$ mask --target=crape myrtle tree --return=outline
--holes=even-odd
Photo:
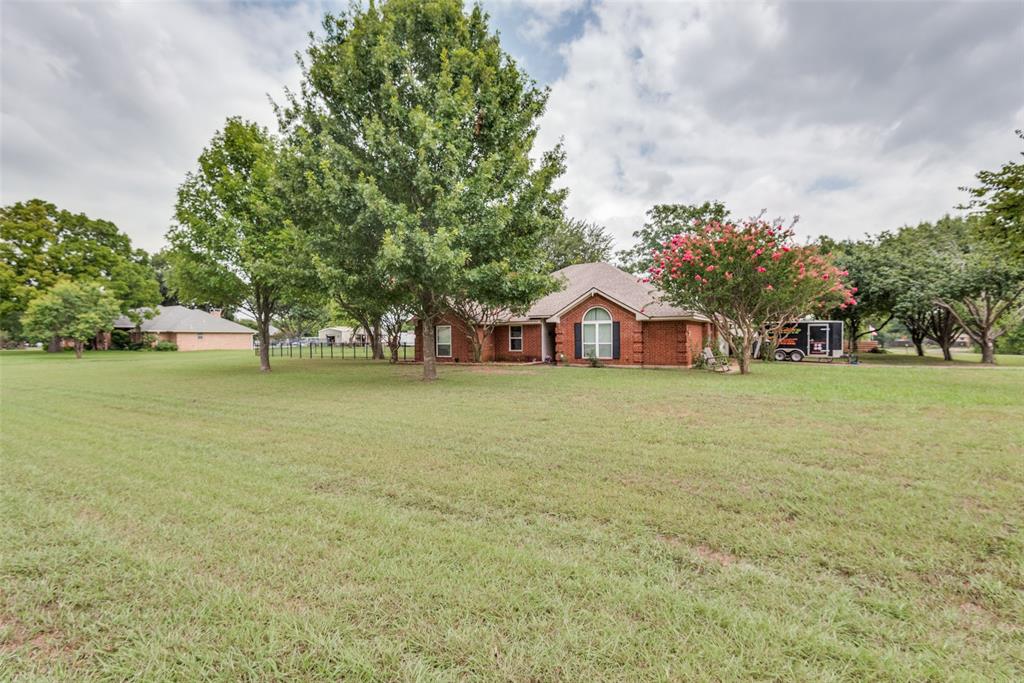
[[[543,237],[561,221],[564,192],[552,190],[565,165],[561,147],[533,157],[537,126],[548,97],[503,50],[480,5],[465,13],[459,0],[390,0],[325,18],[322,35],[313,37],[302,62],[303,86],[278,113],[291,146],[293,196],[301,199],[296,216],[325,265],[348,272],[356,265],[338,245],[356,244],[393,278],[397,288],[406,293],[424,332],[423,379],[436,379],[434,324],[452,300],[498,263],[504,272],[537,275],[538,297],[548,288],[540,245]]]
[[[95,281],[117,300],[120,311],[138,321],[142,316],[135,310],[160,303],[158,283],[144,251],[132,248],[130,238],[109,221],[90,218],[84,214],[74,214],[38,198],[3,207],[0,211],[0,327],[15,336],[19,335],[21,327],[20,318],[33,298],[42,294],[58,282],[66,279]],[[60,351],[60,338],[50,339],[50,351]]]
[[[25,334],[30,338],[41,340],[58,339],[73,339],[76,358],[81,358],[85,341],[95,336],[98,331],[109,331],[120,311],[119,300],[96,282],[62,280],[30,302],[22,319]]]
[[[277,140],[257,124],[230,117],[199,157],[197,169],[189,173],[179,189],[175,213],[176,223],[168,233],[172,282],[179,298],[206,301],[225,307],[243,309],[256,320],[260,349],[260,370],[270,372],[269,345],[271,319],[305,297],[320,292],[316,272],[303,240],[287,216],[278,177],[279,151]]]
[[[948,219],[934,241],[938,250],[945,252],[939,257],[948,259],[949,267],[948,283],[936,304],[951,315],[973,342],[980,347],[983,364],[995,364],[995,342],[1019,323],[1024,312],[1024,261],[1005,250],[1005,245],[993,241],[985,233],[985,228],[973,225],[971,220]]]
[[[620,266],[629,272],[639,275],[647,272],[653,263],[654,255],[661,252],[667,242],[679,232],[680,226],[705,225],[715,222],[724,223],[730,220],[730,213],[721,201],[709,201],[702,204],[657,204],[647,211],[647,222],[638,230],[633,232],[632,236],[636,242],[630,249],[619,251],[616,256]]]
[[[784,326],[810,311],[856,305],[853,293],[841,280],[845,275],[816,246],[796,246],[792,228],[757,218],[738,224],[715,222],[694,226],[689,230],[673,236],[655,255],[646,280],[657,284],[667,302],[702,314],[712,322],[718,335],[735,351],[741,374],[747,374],[753,345],[756,338],[765,334],[770,340],[776,340]]]

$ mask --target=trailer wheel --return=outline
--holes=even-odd
[[[784,361],[788,359],[787,353],[783,350],[780,349],[775,351],[774,356],[775,361]]]
[[[795,350],[790,354],[789,359],[795,362],[800,362],[804,358],[804,354],[799,350]]]

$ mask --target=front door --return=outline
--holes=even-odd
[[[829,351],[829,328],[828,324],[813,324],[809,325],[808,336],[808,355],[828,355]]]

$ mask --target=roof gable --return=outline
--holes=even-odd
[[[638,319],[659,318],[685,318],[703,320],[701,315],[662,302],[660,291],[652,285],[639,281],[635,276],[608,263],[597,262],[569,266],[553,273],[553,277],[562,281],[563,288],[538,300],[525,315],[529,318],[546,318],[556,317],[574,306],[594,292],[600,294],[637,314]]]

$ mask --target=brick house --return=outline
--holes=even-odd
[[[152,334],[156,341],[169,341],[175,343],[180,351],[219,350],[252,350],[254,330],[229,320],[220,317],[219,311],[212,313],[180,306],[158,306],[153,317],[143,320],[138,326],[126,316],[122,316],[115,321],[113,328],[129,331],[135,341],[143,340],[145,334]]]
[[[712,336],[712,327],[705,317],[661,302],[656,287],[638,281],[636,277],[607,263],[589,263],[570,266],[552,274],[564,284],[560,290],[540,299],[522,316],[510,316],[495,328],[493,334],[483,341],[482,361],[531,362],[564,359],[571,363],[586,363],[592,353],[604,364],[630,366],[691,366]],[[448,313],[435,326],[436,357],[441,362],[472,362],[472,352],[464,323]],[[416,323],[415,357],[418,362],[423,358],[421,325]]]

